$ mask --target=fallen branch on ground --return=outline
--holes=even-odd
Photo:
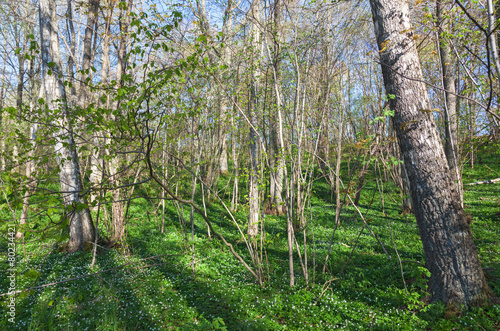
[[[464,185],[473,185],[488,184],[492,184],[500,182],[500,178],[496,178],[496,179],[480,181],[466,184]]]

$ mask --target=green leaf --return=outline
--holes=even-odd
[[[23,275],[25,276],[26,276],[26,277],[34,279],[39,277],[41,274],[40,272],[34,269],[31,269]]]

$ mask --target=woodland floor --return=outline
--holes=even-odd
[[[321,272],[333,229],[335,215],[325,183],[317,182],[312,200],[312,210],[309,216],[308,257],[310,284],[306,286],[298,260],[295,255],[296,287],[289,288],[285,219],[272,216],[265,217],[269,281],[261,288],[218,239],[208,240],[205,225],[199,217],[195,218],[195,247],[196,269],[194,275],[190,263],[193,256],[185,245],[183,229],[172,202],[168,203],[165,234],[160,233],[161,212],[146,199],[134,200],[130,208],[127,244],[128,250],[116,248],[98,250],[95,268],[90,268],[92,257],[90,252],[70,254],[57,252],[57,235],[49,233],[43,236],[33,234],[17,247],[17,289],[46,284],[118,267],[126,263],[134,262],[123,267],[96,275],[24,293],[16,298],[15,326],[8,321],[6,296],[1,297],[0,316],[0,329],[11,330],[218,330],[331,330],[500,330],[500,306],[475,309],[463,315],[444,318],[445,308],[442,304],[423,305],[420,300],[425,296],[426,282],[422,247],[413,215],[401,215],[398,197],[390,182],[384,183],[384,208],[374,180],[369,180],[363,192],[360,209],[392,259],[388,259],[383,250],[361,221],[352,206],[342,209],[341,225],[336,231],[326,276]],[[471,225],[482,263],[494,292],[500,296],[500,184],[465,186],[465,208],[472,217]],[[500,177],[500,160],[496,155],[473,168],[464,168],[464,183]],[[220,205],[214,203],[208,206],[208,214],[215,227],[232,243],[240,242],[235,227],[227,218]],[[8,292],[7,266],[7,238],[4,230],[0,244],[0,293]],[[238,222],[244,227],[248,210],[243,205],[236,214]],[[399,253],[408,290],[406,294],[395,246]],[[324,282],[336,278],[318,301]],[[237,250],[248,259],[244,244],[238,243]],[[183,217],[189,221],[189,209],[186,205]],[[302,236],[297,234],[298,243],[304,242]]]

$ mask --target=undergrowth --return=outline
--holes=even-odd
[[[188,235],[173,206],[168,203],[165,234],[160,233],[161,212],[145,199],[134,200],[128,213],[127,242],[116,248],[102,247],[97,250],[96,263],[91,269],[92,252],[68,254],[58,251],[58,233],[34,234],[17,244],[16,288],[20,290],[51,283],[61,283],[20,293],[16,298],[15,324],[9,322],[7,295],[1,297],[0,328],[10,330],[319,330],[500,330],[500,306],[476,308],[462,315],[445,318],[446,309],[441,303],[424,304],[428,277],[416,223],[413,215],[401,215],[398,195],[389,182],[384,183],[384,205],[382,205],[378,189],[372,179],[364,189],[360,206],[369,225],[384,247],[367,231],[352,205],[343,208],[340,227],[336,231],[325,275],[322,270],[334,226],[335,212],[325,182],[317,182],[312,198],[307,237],[308,268],[310,281],[306,284],[296,255],[295,275],[297,286],[289,287],[285,222],[282,217],[264,216],[267,261],[264,268],[267,280],[260,288],[248,272],[233,257],[219,239],[207,237],[207,228],[200,216],[195,216],[195,240],[186,242]],[[500,296],[500,185],[465,186],[465,206],[472,219],[471,226],[482,264],[494,292]],[[220,205],[213,203],[208,206],[208,214],[214,225],[236,248],[245,259],[249,258],[234,227]],[[488,168],[500,172],[500,168],[496,162],[486,162],[464,170],[464,183],[496,177]],[[7,242],[5,234],[0,242],[2,275],[7,275]],[[240,225],[244,226],[248,210],[243,205],[235,215]],[[0,279],[0,293],[8,292],[9,282],[6,276]],[[189,220],[189,208],[184,208],[184,219]],[[297,233],[298,242],[303,243],[302,235]],[[194,271],[193,264],[192,243],[194,246]]]

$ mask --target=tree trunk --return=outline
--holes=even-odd
[[[87,102],[88,94],[88,84],[87,80],[89,76],[90,72],[91,63],[92,55],[92,43],[93,29],[98,18],[98,14],[99,4],[100,0],[88,0],[88,13],[87,20],[83,42],[83,54],[81,72],[82,73],[80,82],[79,91],[79,106],[85,107]]]
[[[112,148],[107,151],[112,157],[109,162],[109,166],[110,176],[113,188],[112,197],[113,195],[112,212],[113,234],[112,241],[123,243],[125,236],[125,221],[126,208],[125,195],[126,197],[125,189],[121,187],[122,183],[123,164],[125,161],[122,154],[117,155]],[[130,23],[130,14],[133,4],[133,0],[120,0],[119,26],[120,30],[120,41],[118,49],[118,56],[116,74],[117,89],[121,89],[125,84],[124,78],[126,74],[127,62],[126,57],[127,53],[128,31]],[[117,111],[117,115],[111,115],[113,120],[120,121],[121,111],[121,100],[119,99],[113,103],[113,109]]]
[[[496,34],[494,31],[496,25],[495,10],[493,3],[493,0],[487,0],[488,20],[488,31],[490,35],[489,38],[490,45],[490,49],[494,66],[494,71],[496,74],[500,83],[500,61],[497,46],[498,46],[496,38]]]
[[[253,53],[252,60],[255,65],[252,66],[249,107],[250,131],[249,135],[250,145],[250,160],[249,183],[249,211],[248,234],[251,242],[255,241],[258,233],[258,227],[260,206],[259,201],[259,184],[258,180],[259,176],[258,161],[258,133],[255,131],[258,126],[257,114],[259,81],[260,72],[259,65],[257,60],[260,56],[260,32],[257,26],[258,22],[252,21],[252,30],[251,34],[252,52]],[[258,21],[260,13],[260,7],[257,0],[252,3],[252,8],[254,20]]]
[[[106,98],[98,98],[98,103],[99,107],[103,107],[109,110],[110,104],[110,97],[106,89],[108,82],[108,73],[110,65],[109,53],[110,47],[110,30],[112,15],[114,10],[113,6],[109,6],[106,13],[106,21],[103,36],[102,44],[101,82],[101,96]],[[91,168],[90,181],[92,185],[96,188],[101,186],[100,183],[103,177],[102,173],[103,169],[102,170],[103,163],[101,159],[102,154],[99,150],[105,147],[103,146],[107,140],[105,139],[94,138],[94,144],[97,145],[98,149],[92,149],[90,157]],[[91,190],[91,201],[95,201],[99,195],[95,190]],[[99,131],[98,135],[104,136],[107,134]]]
[[[273,113],[274,117],[271,121],[271,132],[274,155],[270,156],[274,159],[274,165],[271,176],[272,185],[271,196],[271,206],[275,211],[275,215],[283,215],[285,211],[284,205],[282,197],[283,193],[284,169],[285,165],[284,154],[285,151],[281,148],[279,141],[279,122],[275,113]],[[275,0],[274,7],[274,67],[275,77],[274,77],[276,104],[277,110],[281,111],[283,102],[281,98],[282,94],[281,82],[282,78],[281,61],[282,24],[282,0]]]
[[[56,0],[39,0],[41,39],[42,69],[42,81],[48,109],[61,112],[55,118],[58,131],[54,133],[56,142],[55,150],[60,171],[60,183],[65,207],[71,208],[67,215],[69,222],[70,239],[67,247],[69,251],[84,249],[84,242],[93,242],[95,231],[88,206],[81,206],[84,201],[80,195],[82,188],[77,150],[75,144],[67,106],[65,88],[62,79],[61,61],[56,16]]]
[[[231,203],[231,211],[237,211],[239,198],[239,166],[237,154],[237,136],[238,138],[237,131],[238,131],[234,123],[234,117],[231,117],[231,123],[233,130],[231,137],[232,139],[232,152],[234,171],[234,176],[233,191]]]
[[[67,58],[68,76],[68,81],[71,86],[70,91],[70,97],[73,101],[76,94],[76,89],[74,84],[75,80],[74,69],[75,63],[76,41],[76,33],[74,27],[73,8],[72,7],[73,0],[68,0],[67,3],[66,21],[67,27],[68,42],[70,46],[70,51]]]
[[[29,197],[32,195],[36,188],[37,183],[34,178],[33,173],[35,169],[35,165],[33,159],[35,155],[36,147],[36,137],[38,128],[38,124],[36,122],[31,124],[29,129],[30,145],[30,149],[28,153],[28,159],[26,163],[26,167],[25,171],[26,177],[28,181],[25,194],[23,198],[23,205],[19,224],[21,228],[27,221],[28,217],[29,201]],[[30,114],[29,112],[30,121],[33,114],[34,102],[33,98],[31,98],[30,103]],[[16,238],[20,238],[23,237],[23,232],[21,232],[22,228],[16,232]],[[42,91],[44,90],[40,89],[38,99],[43,97]],[[35,63],[31,62],[31,66],[30,71],[33,71],[32,66]]]
[[[341,155],[342,147],[342,140],[344,121],[344,117],[343,112],[344,114],[343,106],[341,106],[340,111],[340,120],[338,124],[338,131],[337,148],[335,175],[336,173],[335,185],[336,207],[335,222],[336,224],[340,224],[341,199],[340,194],[340,173],[341,163],[342,153]]]
[[[229,171],[228,164],[227,139],[228,115],[229,100],[224,86],[221,86],[220,93],[220,121],[219,125],[220,161],[220,172],[227,175]],[[221,62],[229,68],[232,58],[231,50],[229,47],[230,40],[232,33],[233,11],[234,13],[233,1],[229,0],[227,6],[224,17],[223,33],[224,35],[223,46],[221,52]],[[225,82],[229,79],[224,76],[224,72],[221,72],[220,78],[221,82]]]
[[[424,251],[427,267],[431,273],[429,291],[432,301],[443,301],[452,313],[498,300],[489,287],[483,272],[465,213],[459,202],[459,194],[451,177],[445,154],[430,107],[417,50],[414,41],[414,31],[411,26],[408,3],[394,0],[370,0],[376,37],[380,52],[382,70],[386,91],[389,95],[391,109],[395,111],[394,122],[410,185],[410,190]]]
[[[445,102],[444,106],[445,114],[445,153],[451,173],[451,177],[456,184],[460,199],[460,204],[463,206],[462,181],[458,165],[458,122],[457,105],[454,68],[451,51],[449,43],[446,39],[446,35],[450,34],[450,24],[449,19],[445,16],[449,13],[445,13],[445,1],[441,0],[437,0],[436,3],[437,24],[440,29],[438,32],[438,41],[442,74],[443,86],[445,90]]]

